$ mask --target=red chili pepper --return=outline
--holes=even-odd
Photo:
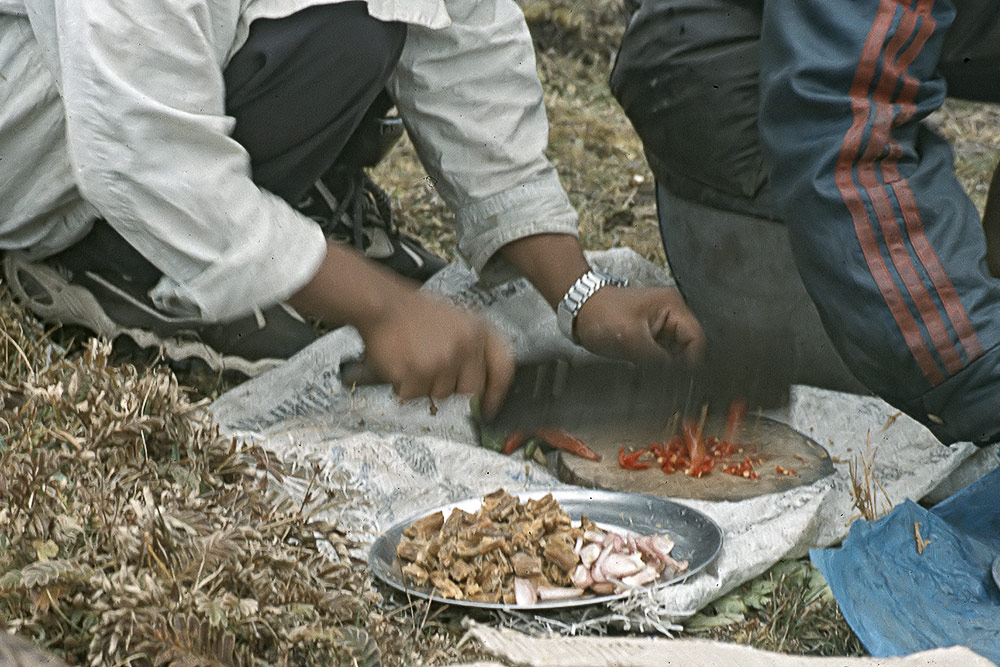
[[[746,413],[746,402],[742,400],[734,400],[730,405],[724,439],[727,442],[732,443],[740,424]]]
[[[527,439],[526,434],[520,430],[514,430],[506,436],[501,449],[502,453],[509,455],[513,453],[523,445]]]
[[[550,428],[543,428],[533,432],[534,435],[540,438],[549,444],[559,449],[593,461],[600,461],[601,457],[580,440],[574,436],[560,429]]]
[[[682,424],[682,429],[684,440],[687,447],[690,464],[688,470],[690,474],[694,474],[699,468],[706,457],[707,453],[704,441],[699,430],[694,422],[686,419]]]
[[[760,475],[753,470],[753,461],[750,456],[746,456],[740,463],[727,466],[723,469],[726,473],[750,479],[758,479]]]
[[[647,452],[647,449],[641,449],[626,455],[624,446],[621,445],[618,457],[619,465],[623,468],[633,470],[641,470],[649,468],[649,463],[639,461],[640,456]]]

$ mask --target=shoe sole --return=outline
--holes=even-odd
[[[162,336],[145,329],[121,326],[108,317],[92,293],[83,287],[69,283],[59,272],[49,266],[27,262],[12,254],[5,254],[2,261],[3,273],[16,300],[44,321],[61,325],[79,325],[110,341],[125,335],[142,348],[159,348],[168,359],[178,362],[194,358],[202,361],[215,372],[236,371],[252,378],[280,365],[285,360],[268,358],[256,360],[249,360],[239,356],[222,354],[200,341],[170,336]],[[22,282],[22,274],[26,274],[47,296],[51,303],[46,303],[33,296]]]

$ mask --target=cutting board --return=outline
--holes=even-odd
[[[782,423],[762,416],[748,416],[737,431],[734,441],[745,451],[732,457],[731,463],[737,463],[746,455],[764,460],[755,466],[759,479],[746,479],[723,472],[719,465],[711,472],[699,478],[690,477],[681,472],[666,474],[655,465],[645,470],[626,470],[618,464],[619,449],[623,444],[628,452],[668,439],[665,434],[638,425],[614,427],[609,424],[586,427],[574,433],[603,458],[596,462],[562,452],[558,453],[556,462],[557,474],[562,481],[592,488],[641,493],[662,497],[728,501],[737,501],[766,494],[782,492],[800,486],[809,485],[833,473],[833,464],[827,451],[813,440]],[[714,416],[706,422],[705,433],[721,436],[725,429],[724,419]],[[778,467],[793,470],[796,474],[781,474]]]

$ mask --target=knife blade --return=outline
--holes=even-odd
[[[667,426],[674,419],[699,416],[706,406],[714,412],[725,412],[734,400],[743,400],[751,410],[781,407],[788,402],[790,384],[789,380],[763,374],[734,373],[731,368],[719,368],[707,363],[693,368],[679,365],[635,364],[621,361],[591,360],[574,363],[564,359],[555,359],[517,367],[514,380],[492,424],[503,432],[549,427],[561,428],[572,432],[607,424],[617,424],[656,429]]]
[[[641,364],[593,357],[582,361],[559,357],[518,365],[514,379],[491,425],[502,432],[549,427],[555,427],[570,431],[611,423],[661,427],[678,417],[698,416],[706,405],[717,411],[725,411],[733,400],[744,400],[750,410],[780,407],[788,402],[790,381],[785,374],[765,371],[756,365],[734,365],[731,357],[718,355],[695,367],[681,365]],[[341,381],[345,386],[383,384],[376,371],[363,359],[346,361],[340,365]]]

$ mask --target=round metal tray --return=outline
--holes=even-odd
[[[680,503],[647,495],[599,490],[567,490],[537,491],[515,494],[521,502],[542,497],[550,492],[575,523],[583,514],[602,527],[624,533],[643,534],[667,534],[675,543],[671,556],[689,561],[689,570],[665,582],[673,585],[699,572],[715,559],[722,546],[722,533],[717,524],[704,514]],[[482,498],[474,498],[427,510],[394,525],[377,538],[370,551],[369,562],[373,575],[395,588],[416,597],[467,607],[513,610],[539,610],[590,605],[626,597],[629,592],[606,595],[594,595],[568,600],[539,602],[533,605],[515,605],[458,600],[437,596],[431,588],[414,586],[402,575],[396,549],[405,528],[418,518],[440,511],[447,517],[453,508],[475,513],[481,508]]]

